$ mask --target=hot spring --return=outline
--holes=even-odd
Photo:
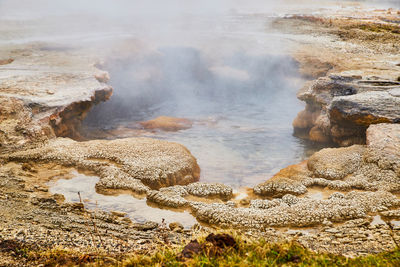
[[[121,56],[112,56],[101,67],[109,72],[111,78],[109,82],[114,87],[114,93],[111,99],[94,107],[84,122],[84,131],[87,138],[116,138],[142,136],[177,142],[186,146],[197,159],[201,169],[201,182],[221,182],[237,188],[245,186],[253,186],[269,178],[282,168],[305,159],[316,147],[293,135],[292,121],[303,106],[296,98],[296,93],[303,85],[304,81],[299,74],[296,62],[276,45],[284,42],[284,37],[276,33],[265,33],[262,26],[244,34],[241,30],[242,24],[261,25],[264,18],[252,17],[230,16],[219,31],[219,35],[204,33],[198,38],[202,40],[194,44],[186,41],[183,45],[170,44],[131,51]],[[192,128],[176,131],[144,130],[140,122],[153,119],[161,116],[184,118],[192,122]]]
[[[220,182],[231,186],[239,193],[268,179],[284,167],[300,162],[321,147],[294,136],[292,121],[304,106],[296,97],[296,92],[304,85],[305,79],[299,75],[297,62],[290,56],[290,36],[269,29],[270,17],[263,15],[240,15],[232,12],[222,18],[199,17],[190,19],[191,25],[182,24],[181,20],[169,28],[167,36],[159,35],[160,30],[150,31],[143,35],[136,33],[138,26],[128,34],[118,35],[121,40],[98,67],[108,72],[110,77],[109,83],[114,89],[111,99],[94,107],[83,122],[81,135],[86,139],[112,139],[130,137],[148,137],[176,142],[185,145],[197,160],[201,170],[200,182]],[[193,218],[186,213],[162,212],[154,218],[154,212],[145,213],[141,211],[146,202],[144,198],[134,205],[129,201],[121,201],[122,198],[95,195],[90,189],[86,194],[98,200],[99,207],[106,210],[112,208],[128,212],[132,218],[142,221],[148,219],[160,222],[163,217],[168,222],[179,220],[186,226],[193,224]],[[70,195],[69,201],[76,201],[77,192],[85,188],[93,188],[96,180],[78,174],[70,182],[62,180],[51,185],[51,192]],[[192,126],[176,131],[165,131],[157,129],[144,129],[142,122],[154,119],[160,116],[183,118]]]

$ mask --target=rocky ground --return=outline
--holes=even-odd
[[[400,36],[399,31],[399,15],[396,10],[374,10],[368,12],[361,10],[348,13],[343,10],[334,15],[314,16],[290,16],[286,21],[278,20],[275,25],[284,28],[293,24],[300,25],[295,32],[312,32],[318,36],[313,39],[311,44],[305,43],[303,50],[297,52],[296,56],[300,63],[303,74],[316,79],[306,84],[298,93],[298,98],[306,103],[306,109],[299,114],[293,123],[296,132],[300,135],[316,142],[334,142],[342,146],[365,143],[365,132],[369,125],[380,123],[398,123],[400,118],[399,109],[400,66],[399,47]]]
[[[269,241],[296,240],[307,248],[351,256],[396,249],[400,241],[400,200],[398,196],[400,184],[400,55],[400,13],[395,10],[352,10],[342,9],[333,14],[323,11],[309,15],[293,15],[276,19],[273,27],[289,35],[296,48],[293,53],[304,76],[315,78],[300,91],[297,97],[306,102],[306,107],[293,122],[294,128],[299,135],[318,142],[333,142],[344,147],[323,149],[304,162],[283,169],[272,178],[250,190],[245,198],[237,198],[230,187],[222,184],[198,183],[200,171],[195,159],[185,147],[171,142],[140,138],[123,139],[111,141],[97,140],[77,142],[80,138],[79,124],[91,106],[110,97],[113,90],[107,85],[108,74],[96,68],[97,58],[89,56],[83,57],[79,51],[70,52],[46,47],[42,44],[1,46],[0,54],[0,243],[12,240],[32,245],[38,249],[59,246],[75,249],[115,254],[154,248],[157,244],[178,243],[188,239],[200,229],[207,231],[221,227],[239,229],[249,236],[264,237]],[[166,208],[188,209],[203,225],[184,231],[180,225],[173,225],[169,231],[166,225],[149,222],[142,224],[134,223],[121,212],[87,211],[82,203],[66,203],[62,195],[48,193],[47,182],[62,175],[67,176],[73,168],[100,176],[97,190],[122,189],[145,195],[149,201]],[[0,261],[5,264],[24,263],[24,258],[17,258],[0,247]]]
[[[112,88],[105,83],[108,79],[108,74],[95,67],[95,59],[53,50],[48,50],[44,44],[33,44],[31,45],[22,45],[2,46],[0,50],[0,57],[4,63],[0,65],[1,74],[0,78],[1,116],[0,149],[5,150],[9,149],[13,150],[57,136],[79,137],[76,128],[92,105],[106,100],[112,95]]]

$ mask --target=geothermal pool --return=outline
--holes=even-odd
[[[304,82],[297,72],[297,66],[291,58],[285,55],[251,54],[247,51],[221,52],[222,56],[210,59],[206,53],[191,47],[163,47],[141,58],[134,57],[110,62],[104,67],[109,71],[111,78],[110,83],[114,89],[114,94],[108,102],[100,104],[93,109],[85,121],[85,127],[89,138],[116,138],[142,136],[177,142],[186,146],[197,159],[201,170],[201,182],[221,182],[237,188],[245,186],[251,187],[266,180],[282,168],[305,159],[316,147],[312,144],[293,136],[292,121],[303,107],[301,102],[296,99],[296,93]],[[153,119],[160,116],[166,116],[190,119],[192,128],[173,132],[158,130],[144,130],[139,122]]]
[[[112,139],[130,137],[147,137],[177,142],[187,147],[197,160],[201,170],[200,182],[218,182],[231,185],[240,197],[245,197],[245,188],[254,186],[268,179],[282,168],[305,159],[319,147],[293,135],[292,121],[304,106],[296,97],[296,92],[303,86],[305,81],[298,72],[298,64],[291,58],[287,43],[290,37],[267,29],[269,17],[255,15],[230,15],[217,22],[210,19],[194,20],[195,28],[204,30],[192,33],[181,24],[174,33],[181,38],[155,38],[152,32],[138,42],[128,41],[115,48],[99,67],[109,72],[111,78],[109,84],[115,89],[111,99],[94,107],[83,122],[82,133],[86,139]],[[163,218],[167,222],[178,221],[188,228],[195,223],[195,219],[187,212],[160,209],[147,202],[145,198],[139,199],[131,195],[107,196],[96,193],[94,187],[98,178],[75,173],[73,179],[58,179],[50,184],[50,192],[64,194],[67,201],[78,201],[77,191],[90,201],[86,204],[90,208],[125,211],[134,221],[152,220],[160,223]],[[158,130],[145,130],[140,123],[160,116],[186,118],[192,122],[191,128],[174,132]]]
[[[88,139],[104,138],[111,139],[129,137],[148,137],[177,142],[186,146],[197,159],[201,170],[201,182],[218,182],[231,185],[238,194],[237,198],[246,197],[245,188],[254,186],[268,179],[275,173],[286,166],[300,162],[319,147],[293,135],[292,121],[304,105],[296,99],[296,92],[305,82],[298,73],[296,63],[286,55],[257,54],[253,55],[246,51],[222,52],[220,57],[210,59],[206,52],[192,47],[163,47],[142,55],[135,55],[121,59],[111,60],[102,67],[108,70],[111,78],[110,83],[114,88],[114,93],[110,100],[94,107],[84,122],[84,133]],[[125,193],[113,196],[96,193],[95,186],[99,179],[75,172],[72,179],[58,179],[50,183],[50,192],[63,194],[67,201],[79,202],[77,191],[81,192],[87,208],[94,209],[124,211],[133,221],[142,222],[149,220],[160,222],[165,219],[166,223],[178,221],[188,228],[196,223],[196,219],[186,210],[173,210],[161,209],[146,200],[145,195],[141,198]],[[193,127],[173,132],[160,130],[147,130],[139,123],[159,116],[168,116],[190,119]]]

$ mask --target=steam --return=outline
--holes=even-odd
[[[290,93],[294,99],[294,91],[287,91],[292,78],[297,76],[297,67],[290,57],[282,55],[252,55],[245,51],[236,50],[233,54],[229,51],[222,51],[219,58],[210,58],[202,51],[192,47],[162,47],[152,53],[140,57],[126,58],[108,62],[106,69],[110,70],[111,77],[111,84],[117,89],[111,100],[95,108],[87,120],[100,125],[105,121],[111,122],[116,119],[125,120],[143,120],[162,115],[175,116],[189,116],[196,117],[221,111],[224,107],[247,103],[255,105],[263,105],[267,99],[278,98],[285,94]]]
[[[51,49],[51,45],[67,49],[71,47],[83,48],[94,54],[105,54],[108,59],[104,68],[111,72],[111,82],[115,89],[114,98],[91,116],[94,122],[103,118],[135,116],[143,109],[158,108],[166,103],[175,107],[175,112],[171,110],[166,111],[175,114],[184,114],[176,111],[183,102],[187,106],[204,106],[209,102],[233,101],[247,99],[251,96],[262,100],[268,87],[269,98],[277,88],[285,88],[292,78],[297,78],[293,70],[297,68],[291,59],[286,56],[288,47],[287,40],[269,29],[270,18],[289,13],[298,13],[317,6],[328,8],[337,5],[337,1],[285,0],[280,1],[272,0],[148,0],[69,0],[0,0],[0,16],[4,28],[8,26],[7,22],[17,21],[19,28],[11,35],[3,35],[0,41],[18,43],[41,41],[47,43],[46,49]],[[398,1],[361,0],[356,2],[380,5],[397,3]]]
[[[252,1],[238,0],[153,0],[149,1],[133,0],[77,0],[73,1],[57,0],[0,0],[0,16],[7,27],[7,22],[18,21],[18,31],[11,36],[3,36],[6,42],[20,43],[37,41],[46,43],[44,49],[83,49],[93,54],[100,54],[107,59],[103,68],[111,73],[111,83],[115,90],[113,98],[108,102],[97,108],[89,117],[88,121],[100,124],[121,119],[140,117],[141,111],[151,109],[169,113],[159,115],[177,115],[184,116],[198,107],[209,108],[208,103],[218,103],[243,100],[249,97],[265,96],[265,88],[272,88],[268,94],[272,95],[273,91],[284,87],[286,73],[293,73],[293,61],[284,56],[286,47],[279,38],[268,34],[268,26],[271,17],[287,9],[286,3],[292,4],[292,8],[298,7],[297,1],[256,0]],[[171,106],[174,108],[165,110],[162,106]],[[277,78],[273,81],[269,78],[272,74]]]
[[[93,54],[101,54],[108,59],[104,68],[112,73],[112,84],[115,88],[114,99],[97,111],[99,117],[106,117],[113,113],[128,116],[132,116],[144,108],[155,107],[168,103],[178,107],[183,102],[199,105],[200,99],[206,102],[243,100],[251,96],[259,97],[265,94],[265,88],[269,88],[268,94],[272,96],[275,89],[285,87],[291,78],[295,77],[293,61],[286,57],[288,46],[287,40],[269,29],[270,18],[289,13],[299,13],[312,7],[319,6],[329,7],[337,5],[337,1],[287,0],[278,1],[274,0],[151,0],[147,1],[135,0],[0,0],[0,18],[2,22],[1,27],[16,27],[12,22],[18,21],[18,29],[10,35],[3,34],[0,41],[16,43],[33,42],[46,42],[46,49],[51,49],[51,45],[63,48],[82,48]],[[375,5],[396,4],[397,0],[380,1],[376,0],[358,1]]]
[[[227,14],[261,14],[265,17],[283,15],[289,13],[299,13],[306,12],[311,8],[321,7],[326,8],[334,7],[343,2],[355,2],[372,5],[379,7],[400,7],[400,2],[396,0],[369,0],[349,1],[321,0],[317,1],[309,0],[215,0],[151,0],[145,1],[137,0],[28,0],[0,0],[0,18],[4,27],[8,27],[5,21],[17,21],[19,30],[11,36],[4,36],[0,39],[25,42],[38,41],[62,42],[75,45],[88,44],[84,42],[99,42],[109,38],[113,39],[131,37],[148,38],[156,41],[190,40],[203,33],[212,31],[219,32],[221,23],[225,20]]]

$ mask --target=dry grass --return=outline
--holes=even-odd
[[[42,264],[45,266],[122,266],[126,267],[133,266],[400,266],[400,249],[388,252],[356,258],[348,258],[341,256],[325,253],[315,253],[305,248],[296,242],[284,243],[277,243],[273,244],[261,239],[259,240],[249,239],[239,234],[233,234],[234,238],[237,242],[237,246],[224,249],[218,253],[210,253],[210,250],[204,250],[190,259],[182,259],[181,254],[184,245],[175,247],[167,246],[160,246],[158,250],[126,255],[110,255],[105,252],[97,252],[93,254],[80,253],[80,251],[57,248],[41,251],[31,250],[30,248],[18,245],[12,246],[12,250],[7,252],[14,253],[16,261],[29,265],[35,265]],[[200,244],[205,244],[205,236],[199,236],[198,240]]]
[[[305,248],[296,242],[276,244],[267,243],[265,240],[250,240],[238,235],[234,235],[238,245],[237,249],[233,248],[228,248],[222,254],[215,256],[210,255],[206,252],[199,254],[192,259],[188,259],[184,262],[179,259],[181,248],[172,249],[170,248],[165,248],[155,253],[151,254],[134,255],[129,258],[124,260],[123,266],[400,266],[400,252],[398,249],[394,251],[351,259],[341,256],[324,253],[315,253]]]

